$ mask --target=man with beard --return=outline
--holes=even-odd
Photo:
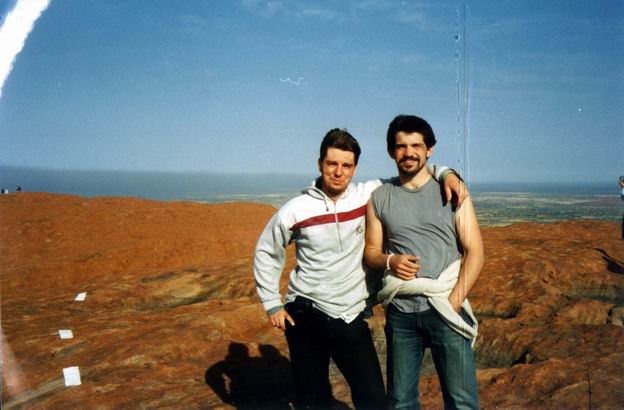
[[[425,348],[430,347],[440,383],[446,408],[479,408],[472,343],[475,339],[477,322],[466,298],[477,279],[483,264],[483,245],[474,209],[470,198],[466,199],[459,210],[443,201],[440,184],[431,178],[426,166],[436,141],[433,131],[427,121],[415,116],[399,115],[390,123],[387,134],[387,149],[391,158],[395,160],[399,175],[374,191],[368,204],[365,257],[368,264],[373,268],[386,271],[383,288],[377,296],[386,309],[388,404],[392,408],[419,408],[418,388],[420,367]]]
[[[366,205],[372,191],[382,183],[378,180],[355,184],[350,184],[358,163],[360,148],[356,140],[346,130],[335,129],[328,131],[321,144],[318,165],[321,174],[314,184],[280,208],[266,226],[256,246],[254,264],[257,292],[273,326],[284,330],[289,348],[298,408],[329,408],[332,400],[328,369],[331,357],[348,382],[355,407],[377,409],[385,407],[385,394],[380,366],[368,325],[363,319],[368,294],[363,263],[364,237]],[[287,303],[283,306],[279,289],[279,282],[285,260],[285,247],[295,241],[297,265],[291,273],[286,298]],[[449,174],[445,182],[457,195],[466,193],[457,177]]]

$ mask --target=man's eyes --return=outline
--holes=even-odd
[[[425,145],[423,144],[414,144],[410,146],[413,148],[418,148],[420,149],[425,147]],[[407,145],[396,145],[395,148],[397,150],[403,150],[407,148]]]
[[[326,163],[328,167],[337,167],[339,164],[340,163],[328,162]],[[342,164],[342,167],[348,169],[350,169],[354,167],[354,164]]]

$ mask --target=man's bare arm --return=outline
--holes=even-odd
[[[415,278],[420,268],[418,261],[419,257],[412,255],[394,255],[383,252],[383,225],[375,213],[373,207],[372,200],[369,200],[367,207],[366,222],[366,244],[364,253],[367,264],[374,269],[379,270],[383,270],[389,267],[399,279],[408,280]]]
[[[443,183],[445,194],[446,200],[447,202],[453,200],[458,209],[462,206],[463,202],[469,197],[469,193],[466,186],[456,174],[452,172],[450,172],[443,177]]]
[[[449,301],[454,310],[459,312],[461,305],[476,282],[482,268],[484,261],[484,249],[480,231],[473,204],[469,197],[464,202],[462,208],[457,211],[456,216],[456,231],[464,252],[461,268],[457,282],[449,297]]]

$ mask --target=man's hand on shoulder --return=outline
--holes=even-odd
[[[444,187],[446,199],[447,202],[452,200],[459,209],[463,202],[469,195],[466,185],[461,180],[455,173],[450,173],[444,177]]]
[[[393,273],[399,278],[403,280],[410,280],[416,278],[416,274],[420,269],[420,265],[418,264],[419,258],[418,256],[410,255],[406,255],[394,254],[389,257],[388,265]]]
[[[281,329],[285,331],[286,329],[286,320],[292,325],[290,326],[295,326],[295,322],[285,309],[282,309],[270,315],[270,320],[273,326]]]

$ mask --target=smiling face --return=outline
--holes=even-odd
[[[396,144],[393,150],[389,152],[390,156],[395,160],[398,170],[400,176],[407,177],[412,177],[417,175],[421,172],[426,172],[426,165],[428,157],[432,154],[433,147],[429,148],[425,144],[423,135],[417,132],[408,133],[401,131],[395,135]]]
[[[327,153],[323,159],[318,163],[321,174],[322,182],[322,190],[330,199],[335,200],[345,191],[353,176],[356,170],[355,157],[354,153],[350,151],[346,151],[336,148],[331,147],[327,149]]]

